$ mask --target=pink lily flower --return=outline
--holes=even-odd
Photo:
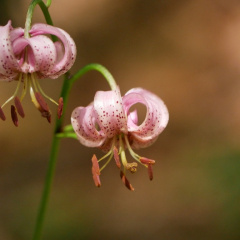
[[[138,164],[139,163],[147,167],[150,180],[153,180],[152,166],[156,161],[138,155],[132,149],[144,148],[150,146],[157,139],[159,134],[165,129],[169,119],[169,114],[167,108],[162,100],[154,94],[146,90],[139,88],[130,89],[122,98],[118,86],[115,90],[109,91],[98,91],[95,95],[93,103],[86,107],[78,107],[72,112],[71,120],[73,128],[76,133],[80,143],[88,147],[96,147],[101,149],[107,154],[98,160],[94,154],[91,162],[93,163],[92,170],[93,178],[96,186],[100,187],[100,173],[114,156],[117,167],[120,169],[120,176],[127,189],[134,190],[126,177],[126,171],[128,170],[132,173],[136,172]],[[136,110],[130,112],[130,108],[138,102],[146,106],[146,115],[144,121],[138,125],[138,115]],[[131,163],[127,161],[125,150],[126,148],[135,161]],[[98,163],[107,158],[109,158],[104,165],[100,168]]]
[[[17,111],[21,118],[25,116],[21,103],[28,89],[30,93],[32,101],[41,113],[44,118],[45,116],[50,123],[51,119],[51,115],[47,104],[44,99],[44,97],[58,105],[58,114],[60,118],[64,99],[60,98],[58,103],[46,95],[43,91],[38,81],[38,79],[48,78],[55,79],[68,71],[72,66],[76,57],[76,47],[74,42],[67,32],[59,28],[40,23],[34,24],[29,32],[30,37],[24,37],[24,29],[20,28],[13,28],[11,25],[11,20],[4,26],[0,26],[0,80],[5,81],[19,81],[15,92],[0,108],[0,119],[5,120],[6,118],[2,109],[9,102],[14,99],[14,105],[11,106],[11,113],[13,122],[17,127],[18,123]],[[55,42],[51,41],[50,34],[55,36],[59,39]],[[17,96],[20,89],[21,83],[24,83],[20,97]]]

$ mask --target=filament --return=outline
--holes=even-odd
[[[17,87],[14,93],[1,107],[2,108],[16,96],[20,87],[21,80],[22,76],[22,74],[20,73],[18,82]]]
[[[32,81],[30,77],[29,79],[29,83],[30,93],[31,99],[36,108],[39,109],[40,107],[40,105],[36,99],[32,84]]]
[[[119,137],[121,150],[120,153],[121,158],[122,162],[122,163],[124,166],[124,175],[125,173],[125,168],[126,168],[128,163],[126,157],[126,155],[124,149],[122,138],[121,134]]]
[[[25,96],[27,92],[28,84],[28,79],[27,75],[24,74],[24,85],[20,99],[21,102]]]
[[[109,155],[109,157],[105,164],[101,167],[100,171],[102,171],[108,164],[112,158],[113,156],[113,152],[114,154],[113,149],[115,145],[116,139],[116,137],[114,137],[113,140],[111,148],[108,152],[107,154],[106,154],[100,159],[97,161],[99,162],[108,157]]]
[[[112,158],[113,156],[113,151],[111,151],[111,153],[108,159],[105,164],[101,167],[100,172],[106,167]]]
[[[36,89],[39,89],[40,93],[46,98],[58,106],[59,104],[54,100],[46,94],[45,93],[42,89],[37,79],[35,79],[33,74],[31,75],[32,77],[32,79]]]
[[[127,135],[123,136],[125,137],[125,141],[130,154],[135,160],[142,164],[139,159],[140,159],[140,156],[133,151],[130,145],[128,140]]]

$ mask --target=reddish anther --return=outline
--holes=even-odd
[[[51,123],[51,114],[49,110],[49,108],[47,104],[42,96],[39,92],[36,92],[35,95],[36,99],[40,106],[40,108],[38,109],[41,113],[42,117],[47,118],[48,122]]]
[[[42,96],[39,92],[36,92],[35,95],[36,99],[39,104],[41,108],[42,109],[38,109],[42,112],[42,111],[49,112],[49,108],[47,104]]]
[[[46,117],[49,123],[51,123],[51,113],[49,111],[47,116],[48,117]],[[42,114],[42,116],[43,116],[43,115]]]
[[[148,171],[149,179],[152,180],[153,180],[153,175],[152,164],[148,164]]]
[[[94,183],[96,187],[100,187],[101,185],[100,179],[99,175],[97,175],[94,171],[93,176]]]
[[[5,115],[1,107],[0,108],[0,117],[4,122],[6,119]]]
[[[149,165],[149,164],[152,165],[156,162],[155,161],[144,157],[141,157],[140,160],[141,163]]]
[[[25,115],[20,99],[17,97],[16,96],[14,100],[15,106],[19,115],[23,118],[25,117]]]
[[[58,118],[60,119],[61,115],[62,117],[63,105],[63,99],[64,98],[60,97],[58,103],[59,103],[57,113]]]
[[[118,149],[114,146],[113,150],[114,156],[115,161],[118,168],[122,167],[121,166],[121,165],[118,153]]]
[[[99,174],[100,176],[100,171],[98,161],[96,155],[93,155],[92,160],[92,173],[94,182],[97,187],[100,187],[101,185],[100,179]]]
[[[15,106],[13,105],[11,105],[11,114],[12,120],[15,126],[17,127],[18,125],[18,118]]]
[[[92,166],[95,171],[98,175],[100,175],[100,171],[99,167],[98,160],[95,154],[94,154],[92,158],[92,163],[93,165]]]
[[[128,180],[125,175],[121,170],[120,172],[120,176],[124,184],[129,190],[134,191],[134,189]]]

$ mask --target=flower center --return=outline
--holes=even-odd
[[[128,138],[129,137],[125,134],[119,134],[113,138],[112,146],[109,152],[100,159],[98,160],[95,154],[92,159],[93,166],[92,169],[93,178],[96,186],[100,187],[101,185],[99,176],[100,176],[101,171],[105,168],[112,158],[113,156],[114,158],[117,166],[120,170],[120,176],[123,182],[127,188],[133,191],[134,189],[126,177],[126,170],[128,170],[132,173],[135,173],[137,170],[138,163],[148,168],[148,174],[151,181],[153,179],[152,166],[155,162],[156,161],[143,157],[141,157],[133,151],[131,147]],[[130,154],[134,159],[136,162],[129,163],[127,160],[125,150],[127,148]],[[99,163],[106,158],[107,160],[104,165],[100,168],[99,167]],[[119,149],[115,146],[119,144]]]

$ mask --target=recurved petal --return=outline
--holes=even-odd
[[[104,142],[106,138],[105,134],[101,130],[101,128],[97,129],[98,125],[97,121],[96,121],[94,109],[92,105],[85,107],[79,107],[75,108],[73,112],[72,111],[71,121],[73,128],[77,135],[80,142],[84,145],[88,147],[101,147],[101,146]]]
[[[134,88],[127,92],[123,99],[123,106],[126,113],[128,117],[127,123],[128,127],[128,130],[131,134],[132,146],[136,148],[142,147],[146,147],[153,143],[161,132],[165,129],[169,119],[169,114],[167,108],[164,103],[159,97],[152,93],[146,90],[139,88]],[[146,107],[146,116],[143,122],[139,125],[136,124],[136,122],[129,111],[130,107],[137,103],[143,103]]]
[[[48,37],[41,35],[43,36],[37,36],[29,38],[20,38],[15,40],[13,44],[13,49],[16,56],[22,57],[26,57],[24,53],[27,46],[28,46],[27,57],[27,61],[22,61],[20,60],[19,64],[24,63],[20,66],[22,71],[22,72],[29,73],[36,72],[41,76],[47,76],[48,74],[54,66],[54,65],[56,61],[56,51],[54,43]]]
[[[63,46],[62,48],[56,47],[57,55],[57,59],[60,60],[56,62],[54,66],[49,73],[48,77],[52,78],[56,78],[61,75],[68,71],[72,66],[76,58],[76,46],[73,40],[68,33],[61,29],[45,24],[35,24],[30,31],[31,36],[35,36],[44,34],[48,34],[55,35],[60,40],[60,44],[64,45]]]
[[[94,103],[94,108],[96,112],[99,125],[101,129],[105,132],[109,139],[120,132],[127,133],[127,123],[125,115],[123,110],[122,99],[119,88],[118,87],[114,90],[110,91],[99,91],[95,94]]]
[[[11,25],[11,21],[10,21],[4,26],[0,26],[0,79],[3,80],[7,80],[9,81],[14,79],[17,77],[18,73],[17,71],[19,70],[17,59],[15,58],[12,47],[10,36],[10,32],[12,28]]]
[[[134,127],[136,125],[138,124],[138,119],[137,110],[135,109],[134,111],[130,112],[129,113],[128,118],[129,118],[128,123],[128,127],[129,129],[132,123]]]
[[[24,35],[24,29],[19,27],[17,28],[15,28],[10,31],[10,38],[11,42],[12,42],[19,38],[19,37],[23,37]]]

